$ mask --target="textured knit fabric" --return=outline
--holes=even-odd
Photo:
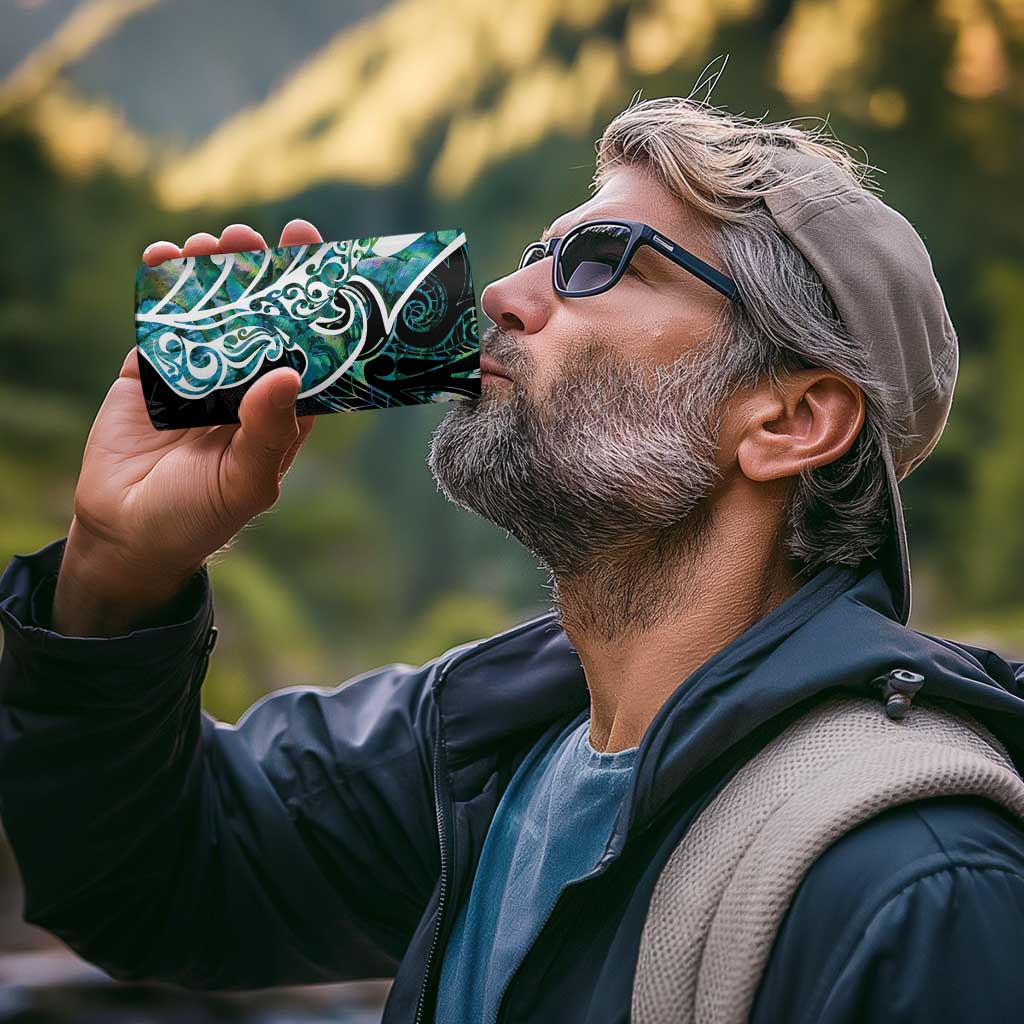
[[[790,725],[758,755],[750,759],[702,813],[668,861],[655,888],[639,951],[631,1018],[636,1024],[656,1024],[669,1020],[687,1024],[745,1024],[779,926],[801,880],[813,862],[844,833],[893,806],[949,795],[970,795],[988,798],[1024,819],[1024,783],[1003,745],[968,714],[918,702],[901,722],[889,720],[875,700],[842,698],[826,701]]]
[[[551,910],[562,885],[591,871],[605,846],[614,819],[629,784],[638,746],[615,752],[596,752],[589,740],[590,717],[571,722],[554,737],[544,736],[520,765],[500,803],[487,835],[468,901],[461,908],[444,958],[435,1020],[440,1024],[494,1021],[505,985]]]

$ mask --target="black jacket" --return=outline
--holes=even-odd
[[[550,612],[486,639],[455,647],[422,666],[392,663],[328,689],[293,687],[262,698],[234,727],[218,723],[200,709],[200,691],[215,634],[210,586],[205,569],[192,578],[176,623],[111,639],[63,637],[46,628],[63,540],[14,558],[0,580],[0,618],[7,638],[0,665],[0,811],[26,885],[25,915],[119,979],[159,979],[201,989],[237,989],[394,975],[385,1022],[431,1021],[439,966],[456,909],[468,893],[487,827],[515,767],[541,735],[587,713],[589,695],[578,658]],[[749,756],[822,694],[871,692],[868,681],[894,667],[913,668],[927,678],[921,696],[953,697],[999,736],[1024,768],[1024,664],[905,628],[895,621],[891,594],[876,566],[828,568],[680,683],[643,736],[631,789],[601,859],[585,877],[567,885],[505,993],[500,1020],[598,1024],[627,1021],[639,938],[657,874],[695,815]],[[988,1022],[1020,1020],[1024,1003],[1024,831],[1004,812],[977,798],[943,798],[911,804],[880,815],[834,844],[808,872],[779,933],[751,1018],[757,1022]]]

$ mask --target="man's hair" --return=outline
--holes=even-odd
[[[725,303],[716,343],[734,390],[799,369],[822,367],[840,373],[863,390],[866,405],[864,425],[850,449],[830,464],[802,472],[793,490],[784,542],[787,553],[809,573],[834,562],[855,565],[877,552],[891,523],[881,441],[884,434],[895,452],[905,442],[887,386],[873,371],[865,348],[850,336],[817,273],[776,224],[763,199],[786,185],[771,159],[776,147],[794,148],[830,159],[860,185],[871,189],[870,170],[829,134],[824,123],[805,129],[795,120],[771,124],[732,114],[693,98],[670,97],[634,102],[611,121],[596,144],[597,158],[592,188],[597,190],[619,167],[639,165],[669,191],[713,222],[711,243],[726,270],[736,282],[744,301]]]

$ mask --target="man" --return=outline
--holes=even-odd
[[[432,441],[429,464],[444,495],[510,532],[551,570],[554,610],[487,639],[461,645],[420,666],[392,663],[327,690],[293,688],[264,697],[232,728],[200,712],[199,691],[216,634],[205,559],[274,500],[313,422],[294,418],[297,374],[275,370],[246,394],[239,425],[159,434],[150,429],[130,353],[90,433],[68,536],[10,564],[0,584],[6,644],[0,668],[0,799],[27,892],[25,914],[120,979],[162,979],[197,988],[247,988],[395,975],[384,1020],[624,1022],[652,886],[679,839],[732,774],[815,698],[872,693],[872,681],[895,667],[922,673],[923,692],[969,708],[1024,763],[1024,664],[908,629],[910,583],[897,483],[935,444],[951,406],[957,343],[926,253],[913,228],[861,186],[845,150],[791,125],[765,126],[690,100],[662,99],[631,105],[602,135],[593,197],[559,216],[515,271],[485,289],[482,398],[453,405]],[[966,797],[918,801],[883,813],[834,843],[807,873],[779,933],[750,1018],[757,1021],[1010,1021],[1024,1002],[1018,943],[1024,931],[1024,832],[992,803]],[[265,246],[252,230],[235,224],[221,234],[150,246],[146,260]],[[311,224],[291,222],[280,244],[320,240]]]

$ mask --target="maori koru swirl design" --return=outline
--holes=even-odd
[[[178,258],[152,268],[141,265],[136,280],[136,331],[143,388],[152,421],[159,429],[238,421],[237,411],[246,389],[260,375],[282,366],[293,366],[302,378],[296,407],[299,415],[463,399],[480,396],[479,348],[475,301],[465,234],[457,229],[396,236],[374,237],[231,254]]]

